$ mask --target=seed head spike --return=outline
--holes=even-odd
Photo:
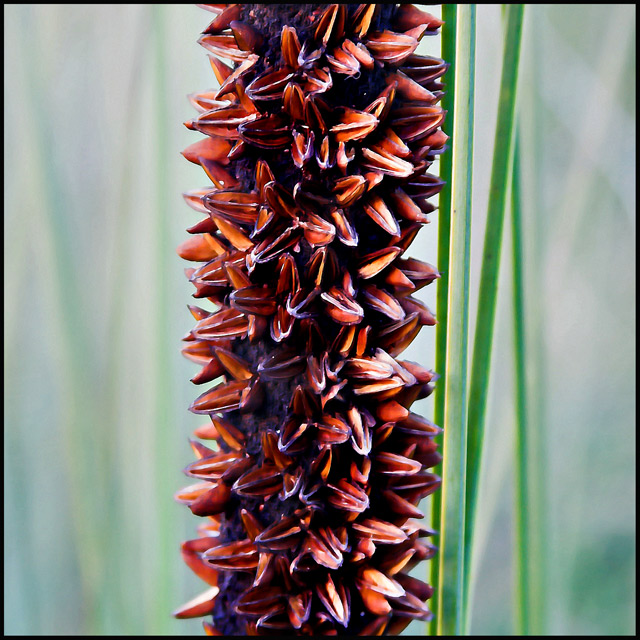
[[[282,11],[266,5],[200,5],[214,15],[198,41],[209,52],[216,89],[189,96],[197,115],[185,125],[203,136],[183,151],[184,158],[202,168],[211,185],[185,193],[185,200],[201,217],[187,229],[191,236],[178,247],[179,256],[195,264],[185,271],[203,307],[190,306],[195,325],[182,341],[182,354],[201,368],[191,381],[206,386],[190,407],[192,412],[209,416],[210,423],[196,429],[192,446],[196,459],[183,470],[193,483],[176,493],[175,498],[203,519],[197,538],[182,544],[184,562],[211,588],[175,612],[176,617],[209,616],[203,627],[207,635],[375,635],[399,633],[412,619],[428,620],[431,586],[407,574],[417,563],[433,556],[436,548],[424,539],[434,533],[420,526],[420,500],[439,488],[440,478],[429,470],[441,460],[434,437],[442,430],[410,409],[413,402],[431,393],[437,376],[423,365],[398,359],[424,326],[436,323],[433,314],[413,292],[437,280],[441,274],[427,262],[409,257],[409,245],[436,208],[428,199],[440,192],[442,181],[427,171],[448,142],[441,128],[446,114],[439,105],[446,62],[414,53],[421,38],[435,34],[442,22],[411,5],[281,5]]]

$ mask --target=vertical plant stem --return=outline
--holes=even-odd
[[[440,375],[435,394],[434,420],[437,425],[444,425],[444,418],[446,371],[446,355],[448,290],[449,278],[448,269],[450,249],[452,187],[452,154],[450,149],[440,156],[440,178],[446,183],[439,196],[438,219],[438,238],[437,263],[440,267],[441,276],[437,285],[436,312],[438,320],[436,331],[435,370]],[[441,38],[441,57],[450,64],[446,78],[446,93],[441,103],[447,114],[443,131],[451,133],[453,129],[455,82],[456,6],[452,4],[444,4],[442,8],[442,18],[444,22]],[[442,491],[437,491],[432,495],[431,527],[436,531],[440,531],[442,500]],[[428,635],[434,635],[439,614],[439,599],[435,597],[431,605],[434,615],[427,628]],[[439,578],[439,562],[430,562],[431,574],[430,583],[437,586]],[[441,475],[441,468],[439,464],[433,471]]]
[[[528,360],[530,395],[536,401],[529,405],[529,427],[528,440],[530,461],[529,470],[529,509],[532,526],[530,541],[530,570],[532,607],[530,613],[531,634],[548,635],[549,585],[549,500],[547,488],[548,468],[539,461],[547,460],[546,437],[549,422],[547,416],[549,374],[546,335],[546,311],[543,302],[546,293],[544,282],[533,270],[524,273],[526,290],[537,303],[528,308],[527,327]],[[521,194],[528,194],[521,199],[527,244],[531,251],[531,265],[544,264],[547,257],[548,241],[546,234],[545,217],[540,209],[542,202],[535,197],[542,185],[542,170],[538,159],[543,158],[545,152],[543,138],[537,134],[546,123],[541,115],[543,103],[540,90],[545,75],[538,64],[542,54],[542,45],[538,39],[530,37],[526,49],[527,82],[522,84],[523,112],[523,125],[518,132],[519,143],[527,149],[527,154],[521,156]],[[537,25],[546,17],[541,5],[532,5],[527,11],[526,22]]]
[[[518,69],[524,5],[507,5],[506,12],[506,30],[495,140],[481,273],[469,395],[469,412],[468,416],[469,434],[466,479],[466,504],[464,541],[466,570],[464,580],[465,599],[470,602],[473,533],[476,515],[485,418],[496,306],[503,225],[512,155]]]
[[[89,635],[101,633],[98,602],[104,599],[104,580],[101,570],[100,549],[105,547],[107,531],[100,506],[104,500],[105,470],[87,427],[90,422],[91,389],[86,376],[86,362],[92,357],[91,338],[82,303],[84,299],[79,282],[78,254],[73,245],[74,236],[68,212],[70,205],[59,165],[56,161],[51,113],[46,101],[48,88],[47,79],[39,63],[37,46],[28,46],[28,35],[22,35],[23,49],[19,58],[24,66],[26,94],[25,108],[29,109],[34,128],[33,165],[30,170],[38,176],[37,181],[46,197],[41,198],[41,206],[36,209],[35,223],[48,247],[50,262],[43,271],[49,279],[46,284],[54,312],[48,320],[54,324],[59,342],[59,382],[62,393],[59,417],[73,522],[73,544],[82,581],[82,609],[84,631]],[[39,34],[33,5],[22,5],[21,22],[23,34]],[[86,480],[92,477],[93,491],[85,491]]]
[[[473,137],[475,52],[475,5],[456,5],[456,44],[454,76],[455,85],[451,188],[452,204],[448,293],[449,311],[447,322],[445,376],[443,474],[439,569],[439,583],[437,587],[438,610],[437,635],[457,635],[461,633],[465,612],[463,583],[464,569],[464,544],[466,438],[468,315]]]
[[[531,578],[530,570],[531,552],[530,536],[532,532],[529,520],[528,462],[529,458],[528,434],[525,341],[525,314],[521,206],[521,186],[518,136],[516,131],[513,162],[511,203],[512,223],[513,308],[516,403],[515,475],[515,519],[516,595],[516,635],[530,635],[530,618],[529,614],[532,609],[530,584]]]
[[[155,104],[156,130],[156,189],[157,195],[155,229],[156,262],[158,279],[155,332],[155,425],[155,439],[154,456],[156,475],[156,490],[158,526],[158,545],[156,550],[155,571],[156,580],[148,625],[149,632],[157,634],[165,632],[167,618],[172,607],[171,596],[173,564],[167,560],[172,557],[176,541],[172,537],[173,528],[171,515],[172,497],[169,470],[174,468],[168,445],[171,416],[171,370],[169,352],[168,306],[170,274],[168,270],[169,258],[173,253],[169,235],[169,217],[167,192],[169,180],[167,168],[167,133],[170,129],[166,103],[167,99],[166,78],[166,56],[165,9],[164,5],[154,5],[152,13],[153,32],[155,37],[154,59],[156,99]]]

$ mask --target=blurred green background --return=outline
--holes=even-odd
[[[181,125],[194,114],[185,95],[215,85],[204,50],[195,43],[210,14],[190,5],[5,5],[4,204],[4,423],[4,597],[6,634],[200,634],[200,621],[173,621],[169,612],[204,589],[179,558],[179,542],[194,534],[197,519],[171,497],[187,480],[179,471],[192,459],[187,437],[201,421],[186,410],[197,391],[188,381],[196,369],[179,355],[180,338],[194,322],[186,308],[191,292],[174,249],[186,236],[184,229],[195,221],[180,192],[207,184],[202,171],[178,154],[199,136]],[[523,170],[527,336],[531,421],[538,444],[533,463],[545,500],[534,522],[545,530],[544,546],[536,562],[544,578],[547,631],[553,634],[634,634],[635,628],[635,9],[633,5],[527,5],[519,96]],[[513,456],[514,416],[509,247],[510,231],[507,223],[478,522],[472,633],[508,634],[513,632]],[[472,313],[475,309],[492,151],[502,43],[500,4],[478,7],[472,255]],[[436,263],[437,213],[413,246],[412,255]],[[426,328],[405,357],[433,364],[433,332]],[[438,39],[431,39],[419,52],[438,53]],[[426,289],[424,299],[434,307],[436,292]],[[419,407],[429,416],[432,398]]]

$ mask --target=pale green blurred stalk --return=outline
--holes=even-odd
[[[477,505],[483,442],[483,438],[496,308],[502,234],[512,156],[518,69],[524,5],[508,5],[506,11],[506,29],[500,92],[484,245],[469,392],[468,423],[469,427],[466,478],[465,530],[464,535],[465,567],[471,567],[474,527],[478,509]],[[471,597],[471,571],[465,571],[464,586],[465,600]],[[467,631],[470,622],[468,618],[465,622]]]
[[[515,136],[512,170],[511,197],[513,298],[514,344],[514,356],[516,391],[515,486],[515,527],[514,550],[516,561],[516,633],[522,635],[531,635],[530,615],[534,607],[531,596],[531,576],[530,567],[532,560],[531,554],[533,547],[530,541],[534,533],[529,516],[531,503],[531,494],[529,490],[529,473],[528,468],[530,459],[527,388],[526,373],[526,318],[524,302],[525,295],[523,270],[522,225],[520,161],[520,147],[517,130]]]
[[[463,587],[464,565],[464,523],[466,448],[466,430],[468,313],[470,252],[470,231],[473,144],[475,55],[475,5],[457,5],[455,64],[453,70],[455,84],[452,159],[451,193],[452,205],[450,250],[446,361],[445,365],[446,377],[444,413],[442,508],[440,531],[439,582],[436,586],[438,635],[456,635],[461,633],[465,615],[465,604]]]
[[[548,474],[546,462],[546,420],[548,401],[545,382],[547,366],[545,331],[544,287],[534,267],[541,262],[544,240],[542,202],[533,195],[538,193],[543,166],[540,162],[546,150],[541,136],[537,133],[542,126],[539,107],[539,86],[543,80],[538,62],[541,54],[539,40],[534,37],[540,7],[530,7],[526,13],[525,45],[528,55],[525,59],[518,123],[516,127],[516,150],[514,154],[514,179],[512,183],[512,216],[518,216],[521,227],[519,256],[521,264],[523,319],[527,322],[523,328],[525,343],[523,349],[526,354],[524,371],[517,374],[524,376],[526,437],[529,499],[527,511],[532,528],[528,535],[528,566],[530,610],[528,615],[530,632],[537,635],[548,634],[548,616],[547,603],[549,590],[547,565],[549,561],[548,542],[550,497],[547,493]],[[528,240],[530,255],[528,261],[525,249]]]
[[[154,418],[156,429],[152,450],[154,459],[156,512],[159,524],[157,557],[154,563],[156,588],[152,591],[153,599],[148,608],[148,628],[155,633],[161,633],[165,627],[165,619],[174,608],[176,593],[172,586],[176,580],[172,572],[173,564],[166,560],[177,552],[176,540],[172,537],[176,530],[170,525],[171,517],[172,496],[175,490],[171,483],[173,465],[176,458],[165,444],[175,439],[175,429],[171,421],[175,382],[172,378],[169,351],[175,349],[175,337],[170,334],[167,318],[170,301],[168,284],[171,279],[171,257],[176,252],[170,241],[168,222],[170,213],[165,189],[169,182],[167,162],[170,152],[167,146],[167,132],[174,126],[169,117],[167,106],[167,79],[165,6],[158,4],[152,7],[151,22],[153,33],[153,64],[155,96],[155,126],[157,130],[155,168],[157,198],[155,205],[156,216],[154,225],[155,237],[154,245],[157,274],[156,312],[153,320],[155,344],[155,376],[153,381],[155,404]]]
[[[64,392],[62,397],[63,407],[61,421],[67,459],[68,490],[71,497],[78,564],[83,582],[84,612],[87,617],[87,628],[97,634],[101,628],[96,605],[103,578],[99,569],[99,555],[106,542],[107,529],[101,524],[106,520],[98,505],[103,502],[105,457],[95,455],[95,451],[88,443],[85,426],[90,423],[90,400],[85,393],[87,380],[83,377],[82,364],[90,358],[90,339],[77,301],[81,299],[79,275],[73,264],[73,234],[66,215],[67,204],[58,165],[47,156],[54,145],[47,122],[45,80],[33,46],[29,45],[29,35],[35,31],[32,15],[36,8],[32,6],[21,6],[22,53],[27,101],[26,107],[32,110],[31,121],[35,128],[34,156],[39,164],[34,168],[39,176],[44,196],[38,209],[40,231],[49,243],[51,260],[47,266],[50,273],[51,297],[57,307],[54,319],[61,343],[59,347],[61,374]],[[92,492],[85,490],[84,478],[93,477],[94,484]],[[108,455],[110,443],[106,442],[101,454]]]

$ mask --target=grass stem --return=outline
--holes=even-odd
[[[167,560],[176,552],[177,532],[171,514],[173,488],[168,471],[174,468],[174,460],[168,444],[171,440],[172,396],[171,364],[169,352],[174,346],[170,340],[167,312],[169,305],[169,284],[171,280],[168,257],[173,254],[169,230],[169,196],[170,180],[166,160],[169,156],[166,131],[171,128],[167,104],[167,87],[166,6],[154,4],[151,19],[154,35],[155,87],[157,94],[155,113],[157,127],[155,175],[157,180],[156,188],[158,196],[156,207],[155,244],[158,279],[156,320],[154,330],[156,363],[155,396],[155,444],[153,453],[155,462],[158,533],[157,560],[154,565],[156,580],[153,600],[148,611],[149,618],[148,627],[154,633],[161,633],[166,627],[165,618],[175,606],[171,596],[174,582],[173,569],[175,565]]]
[[[439,571],[437,590],[437,635],[460,635],[465,614],[463,582],[464,570],[464,535],[465,499],[467,376],[471,206],[475,61],[475,5],[458,5],[456,7],[456,40],[455,63],[453,71],[455,87],[451,185],[451,221],[447,319],[445,377],[442,509],[441,516]]]
[[[532,532],[529,517],[528,465],[529,459],[528,432],[525,339],[525,314],[522,233],[521,187],[519,152],[519,143],[517,132],[514,147],[511,201],[512,227],[513,311],[516,402],[515,473],[515,537],[516,579],[516,634],[521,635],[530,635],[530,613],[532,606],[530,596],[531,576],[530,572],[531,550],[530,537]]]
[[[440,178],[446,183],[439,196],[438,219],[438,238],[437,261],[440,266],[440,278],[437,285],[436,310],[438,321],[435,334],[435,369],[439,376],[434,401],[434,419],[436,424],[443,425],[444,421],[446,370],[446,357],[448,288],[449,280],[448,269],[450,250],[452,186],[452,154],[450,149],[439,157]],[[446,92],[441,104],[447,113],[443,130],[451,134],[453,128],[455,81],[456,5],[446,3],[442,8],[442,17],[444,21],[441,38],[441,56],[450,66],[446,77]],[[432,495],[431,527],[436,531],[440,530],[442,500],[441,490]],[[435,597],[431,605],[434,616],[428,624],[428,635],[434,635],[437,620],[439,616],[438,599]],[[430,584],[437,585],[439,578],[439,563],[435,561],[430,563]],[[435,473],[442,474],[440,465],[434,469]]]
[[[481,273],[478,306],[469,392],[468,428],[469,432],[466,477],[465,531],[464,535],[465,565],[471,567],[474,527],[477,511],[478,493],[493,336],[495,320],[503,225],[507,198],[507,191],[512,162],[517,82],[524,6],[519,3],[506,7],[506,30],[493,159]],[[466,570],[464,578],[465,601],[470,602],[471,572]]]

